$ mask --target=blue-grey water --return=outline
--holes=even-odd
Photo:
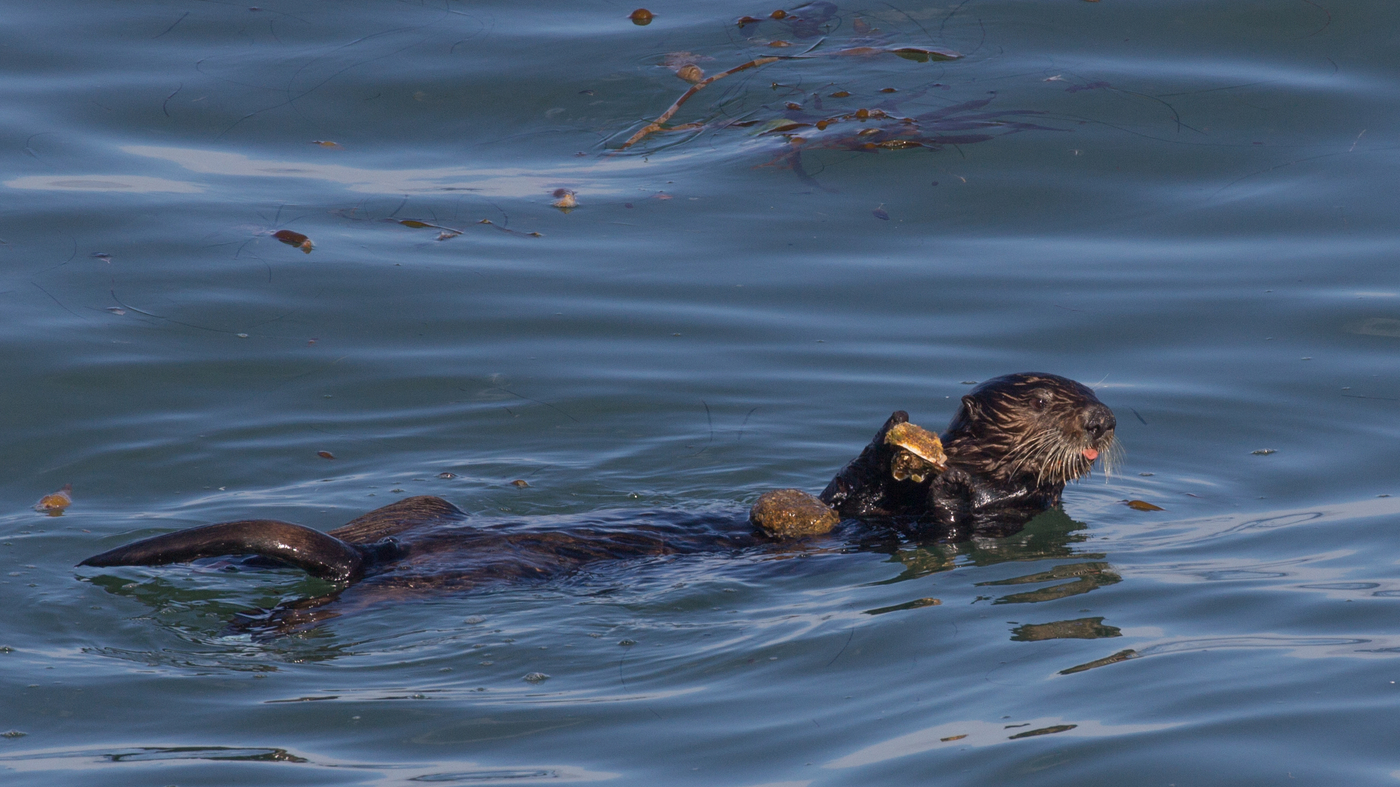
[[[729,786],[1393,784],[1400,775],[1400,569],[1396,565],[1400,391],[1400,177],[1400,7],[1388,2],[922,2],[772,6],[743,2],[654,3],[645,27],[617,2],[124,2],[7,0],[0,10],[0,424],[6,471],[0,483],[0,782],[6,785],[676,784]],[[1089,384],[1117,414],[1125,462],[1068,488],[1064,506],[1009,539],[862,549],[844,542],[597,565],[560,581],[380,602],[296,635],[255,639],[228,626],[235,613],[328,590],[295,570],[74,569],[80,559],[137,537],[230,518],[280,518],[327,529],[408,494],[440,494],[478,517],[695,509],[735,512],[775,486],[819,490],[895,408],[938,430],[970,382],[1024,369],[1059,373]],[[681,64],[714,74],[775,53],[786,58],[720,78],[693,95],[662,130],[622,147],[686,91]],[[74,502],[58,517],[32,507],[67,483]],[[554,208],[556,188],[576,191],[576,209]]]

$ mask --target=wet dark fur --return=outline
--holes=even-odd
[[[820,497],[846,518],[889,520],[905,529],[941,531],[941,537],[955,539],[975,530],[998,534],[1018,527],[1037,512],[1059,504],[1065,484],[1089,473],[1093,463],[1082,454],[1088,448],[1107,458],[1115,449],[1115,416],[1086,386],[1061,376],[1040,373],[1021,373],[988,380],[962,398],[960,408],[941,437],[949,470],[922,483],[893,480],[888,468],[894,449],[883,443],[886,431],[909,418],[903,410],[894,413],[862,453],[836,476]]]
[[[141,540],[86,559],[86,566],[160,565],[228,555],[252,555],[297,567],[325,580],[374,589],[365,600],[421,591],[463,591],[505,582],[558,577],[598,561],[744,549],[776,542],[748,525],[740,514],[726,511],[601,512],[597,514],[486,520],[474,518],[440,497],[411,497],[368,513],[328,533],[277,520],[248,520],[196,527]],[[903,411],[893,414],[870,445],[830,483],[821,498],[849,520],[887,520],[914,527],[920,535],[958,540],[973,532],[1011,533],[1040,511],[1059,502],[1065,482],[1088,473],[1091,463],[1078,452],[1091,447],[1107,454],[1113,444],[1114,415],[1085,386],[1055,375],[1019,374],[988,381],[963,398],[961,408],[942,437],[949,460],[948,471],[922,483],[893,481],[888,468],[892,450],[882,443],[886,430],[908,418]],[[266,627],[284,631],[337,613],[316,610],[338,599],[343,589],[272,610]]]
[[[471,517],[443,498],[417,495],[378,509],[326,533],[290,523],[271,520],[249,520],[191,528],[141,540],[83,560],[80,565],[103,567],[131,565],[151,566],[233,555],[253,555],[245,567],[292,565],[341,586],[326,594],[285,603],[269,610],[250,610],[236,616],[231,628],[260,636],[275,636],[301,630],[359,607],[430,593],[474,591],[511,583],[556,579],[602,561],[732,551],[774,543],[730,511],[614,511],[583,515],[536,516],[525,519]]]
[[[375,510],[327,533],[291,523],[269,520],[248,520],[191,528],[144,539],[86,559],[80,565],[103,567],[130,565],[160,565],[228,555],[253,554],[305,570],[312,575],[332,582],[367,583],[385,587],[465,590],[523,578],[551,578],[603,560],[739,549],[768,541],[737,518],[720,513],[667,511],[653,513],[618,511],[584,515],[538,516],[527,519],[474,519],[448,501],[434,496],[414,496]]]

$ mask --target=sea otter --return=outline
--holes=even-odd
[[[781,541],[784,536],[828,532],[841,520],[888,526],[922,537],[958,540],[977,532],[1001,536],[1020,527],[1035,514],[1059,503],[1066,482],[1086,475],[1094,462],[1114,449],[1115,417],[1085,385],[1051,374],[1022,373],[989,380],[968,393],[941,439],[946,458],[937,452],[938,439],[911,425],[904,411],[894,413],[866,449],[830,482],[819,498],[789,489],[771,499],[778,514],[813,525],[804,530],[757,529],[732,512],[628,511],[521,519],[474,519],[441,497],[411,497],[364,515],[328,533],[281,521],[249,520],[206,525],[144,539],[83,560],[81,566],[161,565],[227,555],[253,555],[302,569],[319,578],[348,585],[359,583],[395,589],[465,590],[503,581],[558,576],[599,560],[731,550]],[[305,603],[310,608],[334,599],[338,593]],[[922,453],[926,459],[908,456],[906,448]]]
[[[886,439],[890,430],[909,420],[905,411],[894,412],[869,445],[829,483],[819,498],[844,518],[889,520],[903,529],[954,540],[975,531],[992,533],[1017,528],[1037,512],[1059,504],[1066,483],[1088,474],[1098,458],[1111,459],[1116,450],[1116,417],[1087,386],[1055,374],[1019,373],[986,380],[962,398],[960,408],[941,437],[947,468],[927,480],[899,479],[889,468],[900,452]]]

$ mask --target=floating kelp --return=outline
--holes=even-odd
[[[860,16],[846,21],[835,4],[821,0],[791,9],[747,15],[736,21],[744,33],[749,59],[707,76],[696,62],[717,58],[683,50],[667,54],[661,64],[692,84],[666,110],[616,145],[614,152],[626,151],[656,135],[746,128],[748,137],[779,141],[782,147],[766,165],[785,165],[806,182],[819,188],[802,165],[803,154],[819,150],[872,152],[920,149],[937,152],[947,147],[975,144],[1013,133],[1031,130],[1057,130],[1031,121],[1040,111],[1020,109],[989,110],[995,95],[949,104],[940,93],[953,89],[949,85],[928,80],[917,71],[907,72],[915,83],[890,85],[889,69],[881,70],[880,84],[865,87],[830,82],[815,89],[771,81],[777,102],[754,90],[728,90],[709,111],[710,118],[671,124],[684,105],[702,90],[727,77],[779,63],[787,64],[783,73],[802,68],[802,77],[794,82],[819,82],[822,73],[830,75],[832,58],[858,61],[892,57],[919,64],[946,63],[962,59],[960,52],[911,42],[906,33],[884,32]],[[805,50],[789,54],[772,51],[789,48],[793,42],[810,42]],[[859,78],[858,68],[842,67],[843,78]],[[823,101],[834,99],[848,106],[828,107]],[[835,36],[852,31],[838,42]],[[913,35],[929,33],[921,27]],[[815,80],[807,72],[820,72]]]

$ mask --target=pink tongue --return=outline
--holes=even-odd
[[[1088,460],[1093,461],[1097,459],[1100,453],[1095,449],[1089,448],[1082,451],[1082,455]]]

